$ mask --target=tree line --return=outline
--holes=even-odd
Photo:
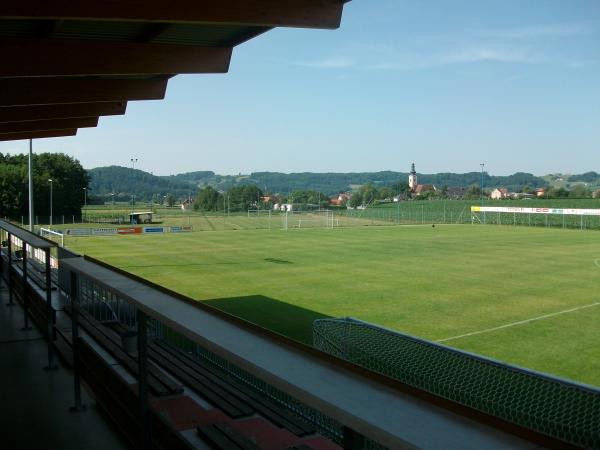
[[[50,184],[52,184],[52,215],[80,215],[85,195],[84,189],[88,187],[88,175],[86,171],[77,160],[65,154],[59,153],[32,154],[32,169],[34,210],[36,215],[48,216],[50,212]],[[28,155],[13,155],[0,153],[0,213],[1,217],[18,218],[28,215],[29,204],[28,197]]]

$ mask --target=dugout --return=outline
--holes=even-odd
[[[138,224],[142,224],[146,223],[147,224],[152,223],[153,216],[153,212],[149,211],[151,212],[133,212],[129,214],[129,223],[133,225]]]

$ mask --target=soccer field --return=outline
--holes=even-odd
[[[515,364],[600,386],[600,232],[588,231],[495,226],[438,225],[318,229],[221,231],[180,234],[67,238],[65,246],[98,258],[174,290],[301,341],[311,343],[311,323],[316,318],[349,316]]]

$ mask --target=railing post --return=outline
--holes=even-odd
[[[74,406],[70,407],[70,411],[80,411],[85,409],[85,405],[82,403],[81,392],[80,365],[78,325],[79,300],[78,279],[77,274],[71,271],[70,276],[70,288],[71,310],[72,345],[73,367],[74,395]]]
[[[54,324],[54,311],[52,305],[51,272],[50,256],[51,256],[49,247],[45,251],[46,262],[45,260],[46,282],[46,296],[48,320],[47,326],[48,342],[48,347],[47,351],[48,357],[48,365],[43,369],[48,370],[52,370],[57,368],[57,364],[54,364],[53,343],[55,339]]]
[[[151,450],[152,446],[151,428],[150,419],[150,414],[148,406],[148,371],[147,348],[147,315],[138,308],[137,310],[138,354],[138,381],[139,409],[140,439],[140,448],[143,450]]]
[[[357,432],[347,427],[343,427],[343,450],[364,450],[365,444],[365,437]]]
[[[7,267],[7,277],[8,275],[7,281],[9,293],[9,301],[5,306],[14,306],[13,297],[12,271],[12,238],[11,234],[7,232],[8,239],[7,248],[7,254],[8,252],[7,259],[8,262]]]
[[[27,265],[27,246],[26,242],[22,240],[22,287],[23,299],[24,321],[24,325],[22,329],[23,331],[32,329],[29,323],[28,311],[29,307],[28,288]]]

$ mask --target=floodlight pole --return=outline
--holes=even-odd
[[[33,233],[33,219],[34,215],[33,194],[33,190],[32,167],[32,138],[29,141],[29,146],[28,169],[28,179],[29,201],[29,231]]]
[[[87,188],[85,187],[83,188],[84,194],[84,212],[82,215],[82,224],[84,220],[84,215],[87,210]]]
[[[483,199],[483,189],[484,171],[484,163],[482,163],[480,164],[481,168],[481,178],[480,197],[480,203],[482,203]]]
[[[132,213],[136,212],[135,211],[135,193],[132,187]],[[135,163],[139,162],[137,158],[131,158],[130,160],[132,164],[132,172],[135,168]],[[132,174],[132,178],[134,176],[133,172]]]
[[[53,218],[52,220],[53,212],[53,181],[52,179],[48,179],[48,180],[50,184],[50,210],[49,225],[52,226],[53,224]]]

